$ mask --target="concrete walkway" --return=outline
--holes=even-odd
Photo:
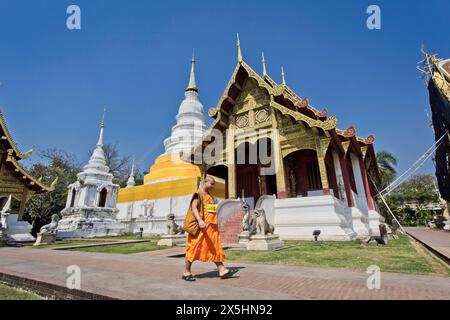
[[[53,286],[65,287],[68,276],[66,272],[68,266],[75,265],[81,267],[81,288],[83,292],[119,299],[152,299],[175,300],[188,299],[203,300],[270,299],[274,300],[285,299],[409,299],[450,299],[450,278],[386,273],[381,273],[381,290],[369,290],[366,285],[368,273],[338,269],[313,268],[239,263],[227,264],[241,269],[235,277],[225,280],[219,279],[213,265],[206,263],[194,264],[194,272],[198,279],[194,282],[187,282],[180,279],[184,262],[183,258],[176,258],[157,255],[123,255],[41,249],[13,248],[0,248],[0,280],[8,275],[17,279],[29,279],[36,283],[46,283]],[[178,252],[170,249],[167,253],[171,255]]]
[[[450,232],[442,230],[435,230],[422,227],[406,227],[405,229],[407,233],[417,240],[421,242],[429,248],[437,253],[445,260],[450,264]]]

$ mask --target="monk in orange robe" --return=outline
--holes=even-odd
[[[200,228],[199,232],[195,235],[188,234],[186,243],[185,268],[182,278],[187,281],[195,281],[191,271],[193,261],[214,262],[219,270],[219,275],[222,280],[230,277],[238,271],[237,269],[227,269],[223,263],[225,256],[221,244],[216,212],[217,206],[214,199],[210,194],[214,187],[215,182],[214,178],[207,176],[204,180],[203,186],[193,196],[191,203],[191,209],[198,223]],[[199,201],[203,201],[203,206],[199,206]],[[198,212],[200,207],[203,212]]]

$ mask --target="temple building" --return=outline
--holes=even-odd
[[[180,106],[176,117],[177,121],[171,131],[171,136],[164,140],[165,153],[159,156],[151,167],[149,172],[144,178],[144,185],[135,186],[133,172],[131,172],[127,187],[120,189],[118,197],[118,207],[120,211],[117,217],[126,227],[127,232],[133,232],[143,227],[145,234],[162,234],[165,230],[166,217],[170,213],[174,213],[176,222],[180,224],[184,220],[191,196],[198,188],[201,175],[200,167],[180,160],[183,153],[189,153],[196,142],[200,140],[206,128],[203,106],[199,98],[199,92],[196,84],[195,71],[195,59],[193,55],[191,63],[189,82],[184,94],[185,97]],[[216,192],[216,196],[224,199],[225,183],[218,178]]]
[[[115,219],[118,212],[116,201],[119,188],[119,185],[113,183],[114,176],[109,172],[103,148],[104,120],[103,117],[101,124],[99,139],[88,163],[84,166],[83,171],[77,174],[77,181],[68,186],[68,192],[66,206],[61,212],[62,218],[59,222],[57,229],[58,231],[58,238],[88,238],[104,236],[115,236],[123,233],[123,226]]]
[[[437,145],[435,159],[436,173],[440,194],[446,205],[444,213],[445,223],[445,229],[450,231],[450,164],[449,160],[450,154],[450,135],[448,131],[450,127],[450,59],[440,59],[433,55],[427,53],[421,50],[425,57],[423,64],[423,71],[426,76],[429,95],[429,100],[432,113],[432,122],[435,136],[435,140]]]
[[[287,84],[282,69],[282,83],[278,84],[267,74],[264,56],[262,75],[258,74],[244,61],[238,38],[238,62],[218,104],[208,112],[214,121],[201,142],[197,143],[190,155],[191,162],[198,164],[195,158],[205,155],[205,151],[217,137],[220,131],[224,149],[212,164],[201,162],[199,168],[226,181],[226,198],[236,198],[242,195],[252,208],[268,201],[269,205],[264,205],[268,219],[275,225],[275,231],[283,239],[313,239],[313,230],[320,230],[322,239],[347,240],[379,234],[380,217],[374,198],[376,193],[371,178],[379,176],[373,136],[362,138],[357,136],[354,126],[341,131],[337,126],[336,116],[329,116],[326,107],[321,112],[310,105],[307,98],[298,96]],[[270,161],[262,161],[260,151],[265,144]],[[251,154],[258,154],[258,159],[252,159]],[[275,170],[268,170],[273,163]]]
[[[57,179],[49,186],[42,182],[40,177],[33,177],[20,163],[20,161],[27,159],[32,152],[32,150],[22,153],[17,146],[8,129],[2,113],[0,110],[0,210],[5,205],[10,195],[13,199],[19,203],[18,212],[9,215],[8,220],[9,229],[8,234],[17,241],[26,240],[33,240],[30,234],[31,226],[28,222],[22,220],[26,204],[31,198],[35,194],[50,192],[54,190]],[[31,239],[23,238],[27,237]]]

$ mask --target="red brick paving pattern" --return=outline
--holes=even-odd
[[[0,272],[12,274],[65,286],[66,266],[77,265],[82,269],[82,289],[100,294],[122,299],[203,299],[206,293],[210,299],[446,299],[450,299],[450,278],[440,277],[382,273],[381,290],[367,290],[366,280],[369,275],[362,272],[334,269],[329,269],[248,264],[235,264],[236,267],[243,267],[236,278],[225,280],[218,279],[212,265],[199,263],[194,264],[194,272],[202,277],[192,284],[179,279],[183,268],[183,259],[140,255],[122,255],[79,252],[63,252],[43,249],[9,248],[1,248],[0,253]],[[197,291],[200,297],[194,296]]]
[[[411,235],[415,238],[437,251],[444,256],[450,261],[450,232],[442,230],[434,230],[426,228],[417,227],[408,227],[404,229]]]

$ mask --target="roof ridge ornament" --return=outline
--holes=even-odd
[[[262,59],[263,73],[263,77],[266,77],[267,76],[266,63],[264,52],[262,52]]]
[[[241,50],[240,43],[239,33],[237,33],[237,40],[238,56],[238,62],[241,63],[243,62],[243,58]]]
[[[59,176],[55,176],[57,177],[52,181],[50,188],[50,190],[53,190],[51,191],[55,190],[56,187],[59,180]]]
[[[34,144],[33,147],[29,150],[22,154],[25,156],[24,159],[28,159],[29,156],[34,152],[35,148]]]
[[[285,78],[284,67],[282,66],[281,68],[282,82],[283,85],[286,86],[286,82]]]

